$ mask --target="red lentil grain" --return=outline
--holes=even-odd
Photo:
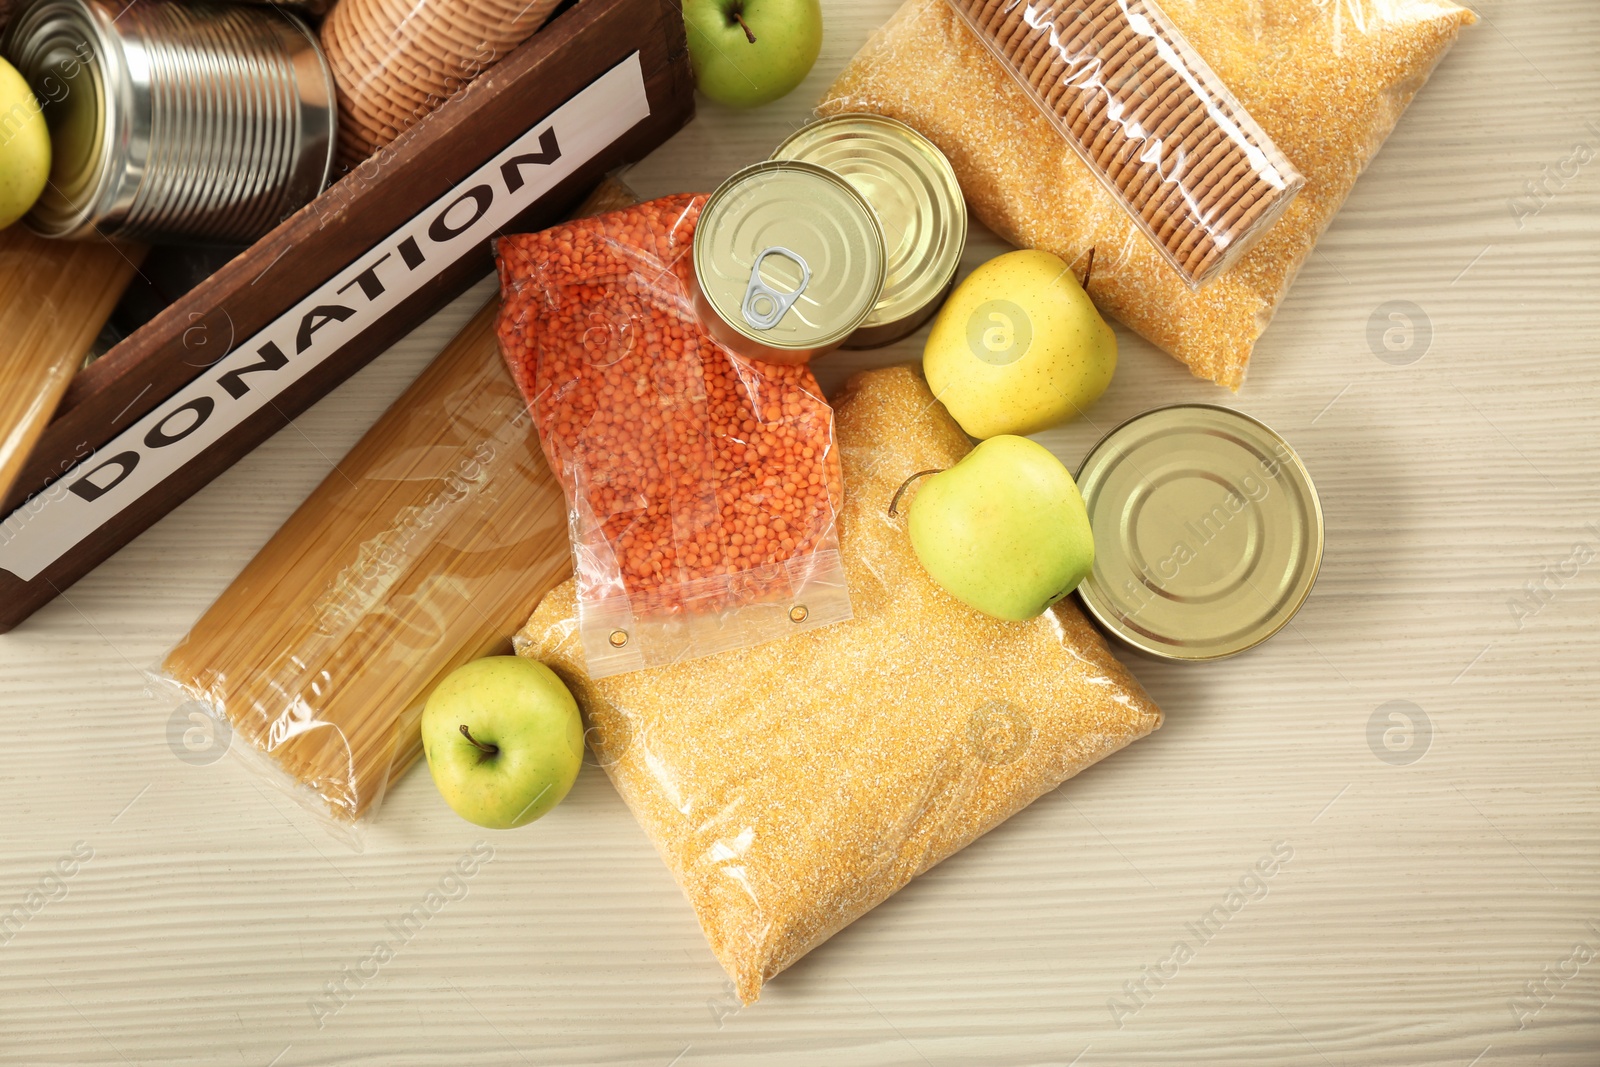
[[[835,515],[843,500],[831,411],[807,367],[758,363],[739,356],[714,343],[694,319],[688,289],[694,227],[706,197],[672,196],[537,233],[504,238],[496,246],[504,301],[498,328],[502,351],[534,417],[542,445],[574,511],[580,597],[600,597],[624,590],[638,615],[670,615],[684,612],[692,587],[694,610],[719,610],[788,590],[788,580],[780,565],[836,544]]]

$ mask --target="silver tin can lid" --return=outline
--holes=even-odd
[[[35,90],[51,133],[53,159],[49,185],[24,222],[43,236],[82,239],[96,234],[148,240],[181,239],[247,243],[257,239],[325,188],[333,161],[335,112],[333,75],[310,29],[298,17],[275,9],[201,3],[179,4],[137,0],[124,6],[104,0],[39,0],[17,14],[5,38],[3,52]]]

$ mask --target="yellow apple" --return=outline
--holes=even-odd
[[[4,59],[0,59],[0,229],[7,227],[28,212],[45,187],[51,163],[51,147],[49,133],[39,104],[27,83],[16,69]]]
[[[460,666],[443,679],[425,703],[420,730],[428,765],[442,797],[460,816],[477,825],[494,829],[518,828],[544,815],[566,796],[581,769],[585,734],[576,701],[558,675],[542,663],[510,655],[485,657]]]
[[[1117,349],[1115,335],[1062,259],[1044,251],[1024,250],[1004,254],[981,265],[953,292],[935,321],[923,354],[924,372],[932,391],[969,435],[980,440],[1007,434],[1025,436],[1061,424],[1088,408],[1108,387],[1116,367]]]
[[[1022,437],[1002,435],[984,440],[953,467],[933,475],[920,485],[908,511],[908,533],[915,553],[929,575],[951,595],[982,612],[1003,620],[1024,621],[1038,616],[1075,589],[1092,568],[1094,556],[1093,534],[1086,507],[1072,476],[1052,453],[1036,442]]]

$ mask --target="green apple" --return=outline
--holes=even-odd
[[[690,57],[698,89],[709,98],[724,105],[741,108],[757,107],[780,98],[798,86],[810,71],[820,52],[823,33],[823,18],[819,0],[683,0]]]
[[[0,58],[0,229],[6,228],[28,212],[45,187],[51,165],[51,142],[41,107],[24,78],[9,62]]]
[[[546,813],[567,795],[581,767],[585,735],[575,699],[560,678],[543,664],[516,656],[495,656],[472,661],[450,673],[430,695],[423,711],[421,732],[428,764],[437,788],[450,807],[468,821],[487,828],[506,829],[525,825]]]
[[[1063,259],[1044,251],[1024,250],[1004,254],[979,266],[952,294],[936,319],[925,347],[922,367],[931,389],[968,434],[981,440],[1002,434],[1028,435],[1061,424],[1090,406],[1108,387],[1116,367],[1117,349],[1115,336]]]
[[[979,611],[1003,620],[1024,621],[1039,615],[1074,590],[1091,569],[1094,557],[1093,537],[1084,502],[1070,473],[1046,448],[1026,438],[1003,434],[981,442],[953,468],[931,475],[916,488],[907,519],[910,541],[922,566],[947,592]]]

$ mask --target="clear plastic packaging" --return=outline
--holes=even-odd
[[[1238,389],[1253,347],[1319,236],[1428,74],[1473,14],[1448,0],[1404,0],[1315,3],[1304,0],[1164,0],[1169,21],[1304,178],[1305,185],[1276,222],[1224,272],[1195,291],[1078,153],[948,0],[908,0],[850,62],[818,107],[821,114],[869,111],[904,121],[929,138],[950,158],[975,216],[1001,236],[1018,245],[1060,254],[1081,275],[1094,251],[1089,291],[1098,306],[1189,366],[1196,375]],[[1005,5],[1013,10],[1042,8],[1056,22],[1078,10],[1108,12],[1106,3]],[[1037,45],[1050,52],[1050,34],[1033,33]]]
[[[592,674],[601,677],[748,646],[848,619],[851,609],[838,552],[835,516],[842,493],[831,411],[807,366],[761,363],[736,355],[710,338],[693,310],[690,278],[694,229],[707,197],[683,195],[497,242],[503,304],[499,337],[511,371],[526,397],[548,459],[566,491],[580,607],[580,630]]]
[[[1160,726],[1161,713],[1071,601],[1027,623],[1001,622],[967,607],[940,588],[917,563],[901,517],[887,513],[897,489],[914,472],[951,466],[972,445],[912,367],[896,367],[860,374],[848,384],[836,412],[846,491],[840,540],[857,612],[853,620],[780,642],[654,670],[596,679],[578,635],[578,588],[569,581],[548,594],[515,642],[519,653],[547,663],[571,685],[587,721],[591,748],[688,897],[707,939],[745,1003],[755,999],[763,983],[921,874],[1076,773]]]
[[[120,297],[136,273],[144,249],[133,245],[116,246],[107,241],[73,242],[44,240],[17,223],[0,231],[0,373],[0,501],[7,497],[15,480]]]
[[[342,829],[375,811],[386,790],[420,755],[419,714],[436,681],[464,662],[503,650],[529,605],[570,571],[560,492],[532,435],[523,400],[504,371],[492,333],[497,308],[491,302],[394,404],[165,657],[153,680],[178,701],[194,701],[231,727],[237,750],[293,780],[295,797]]]
[[[1275,222],[1304,184],[1298,173],[1152,0],[947,0],[1184,279],[1196,289],[1221,272]]]
[[[531,604],[571,572],[562,494],[541,453],[523,398],[507,373],[495,339],[498,302],[490,301],[345,456],[149,676],[164,695],[229,725],[234,748],[358,848],[360,822],[376,811],[388,787],[421,756],[420,715],[427,696],[446,674],[473,658],[505,652]],[[637,202],[627,185],[608,178],[579,209],[580,215]]]

